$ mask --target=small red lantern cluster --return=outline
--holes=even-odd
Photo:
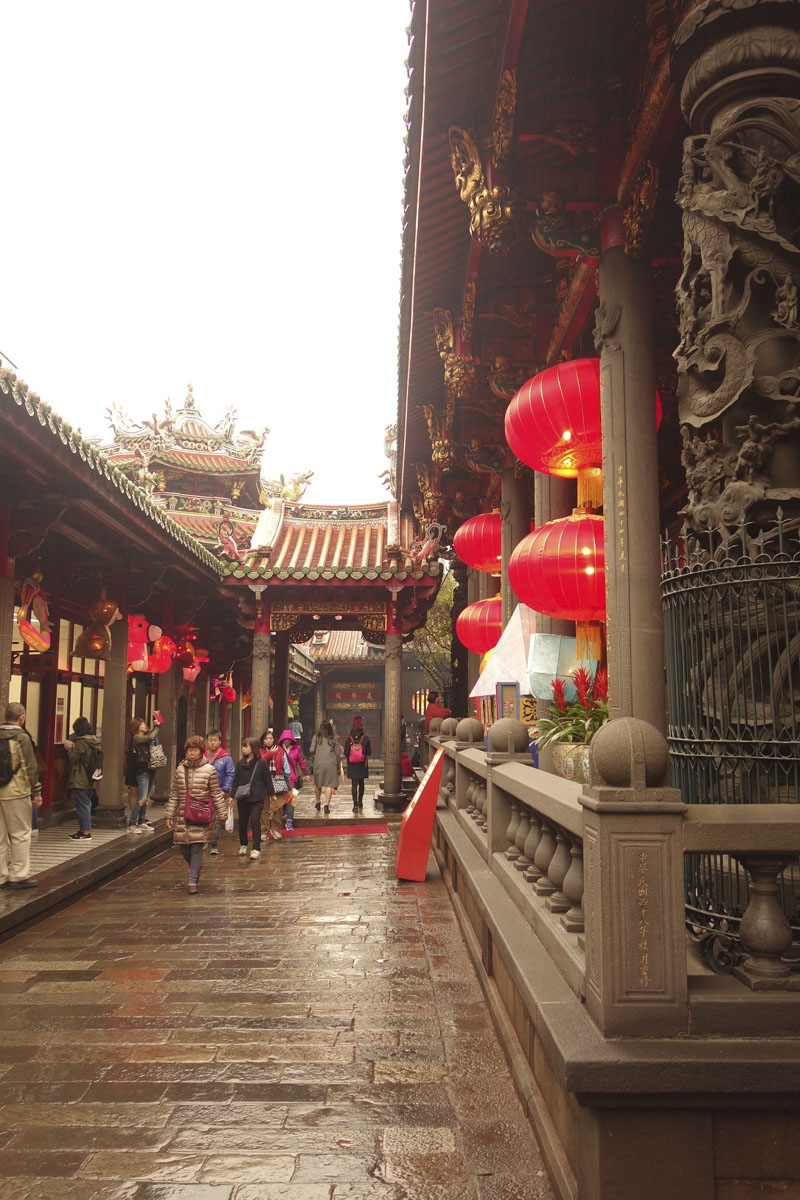
[[[502,631],[502,608],[500,596],[477,601],[463,609],[456,620],[456,636],[467,649],[477,654],[482,655],[496,646]]]
[[[468,566],[479,571],[498,575],[501,568],[501,519],[499,511],[479,514],[464,522],[457,530],[454,537],[454,548],[460,559]]]

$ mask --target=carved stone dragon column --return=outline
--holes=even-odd
[[[731,527],[743,519],[768,529],[780,505],[788,517],[800,516],[800,323],[798,319],[798,285],[800,281],[800,5],[773,0],[705,0],[687,14],[672,42],[671,68],[691,134],[685,141],[677,201],[683,211],[683,270],[676,289],[681,337],[675,353],[679,375],[679,407],[684,439],[683,457],[688,485],[687,519],[697,530]]]

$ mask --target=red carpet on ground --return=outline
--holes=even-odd
[[[311,826],[282,831],[282,837],[287,838],[309,836],[351,835],[370,834],[388,834],[388,825],[384,824],[340,824],[332,824],[323,826]]]

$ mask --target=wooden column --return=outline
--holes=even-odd
[[[452,571],[456,587],[452,615],[452,623],[453,635],[451,653],[451,693],[449,698],[450,704],[446,699],[445,703],[459,717],[467,714],[469,703],[469,652],[457,639],[455,633],[457,617],[468,604],[468,568],[460,559],[454,558],[452,565]]]
[[[379,798],[386,808],[406,807],[402,787],[401,744],[402,636],[397,614],[397,604],[394,598],[387,605],[387,627],[385,649],[384,732],[384,770],[383,793]]]
[[[600,312],[597,329],[601,343],[601,392],[603,439],[603,487],[608,618],[609,716],[637,716],[663,731],[665,727],[665,695],[663,617],[660,584],[658,466],[655,402],[655,371],[649,265],[631,260],[620,245],[603,252],[600,268]]]
[[[241,683],[241,678],[238,671],[233,676],[233,684],[237,693],[237,698],[230,707],[229,714],[229,725],[227,747],[235,762],[239,760],[243,734]]]
[[[273,691],[273,729],[276,740],[287,726],[288,718],[289,670],[289,655],[290,647],[288,633],[276,634]]]
[[[502,475],[501,522],[501,548],[502,560],[501,579],[502,621],[504,629],[518,603],[518,599],[512,589],[508,577],[509,560],[514,549],[530,531],[532,508],[532,483],[527,470],[523,469],[521,475],[517,475],[514,466],[504,467]]]
[[[97,789],[100,803],[92,819],[96,827],[115,828],[125,825],[128,796],[123,781],[128,732],[127,707],[127,660],[128,626],[126,619],[111,625],[111,651],[105,666],[103,685],[103,718],[102,722],[103,778]],[[124,612],[125,596],[115,585],[112,595]]]

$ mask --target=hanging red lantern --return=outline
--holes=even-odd
[[[509,564],[509,581],[518,598],[531,608],[555,618],[573,620],[577,623],[578,655],[582,658],[602,659],[603,623],[606,617],[604,533],[603,517],[576,510],[573,515],[542,525],[522,540],[513,551]]]
[[[462,562],[478,571],[499,574],[501,565],[501,517],[499,512],[478,514],[464,522],[456,531],[453,542],[455,550]]]
[[[512,452],[527,465],[545,474],[578,479],[578,505],[598,509],[602,504],[602,449],[599,357],[566,361],[546,369],[527,381],[511,400],[505,415],[505,437]],[[656,393],[656,427],[661,423],[661,403]]]
[[[459,615],[456,622],[456,634],[460,642],[469,650],[481,655],[496,646],[502,632],[502,613],[500,596],[477,601],[465,607]]]

